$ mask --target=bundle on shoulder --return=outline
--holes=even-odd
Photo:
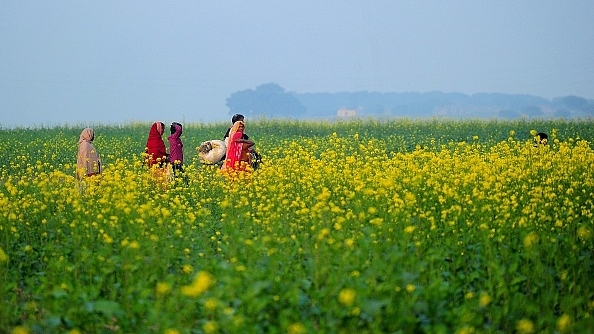
[[[224,141],[220,140],[209,140],[209,141],[202,142],[198,148],[198,152],[202,163],[207,164],[216,164],[223,160],[225,156],[226,150],[226,146]]]

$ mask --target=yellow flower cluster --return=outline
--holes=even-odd
[[[186,163],[184,183],[164,171],[146,170],[140,158],[124,154],[104,155],[104,174],[79,181],[73,175],[72,165],[48,163],[57,160],[44,150],[31,161],[22,151],[0,173],[0,275],[11,269],[6,263],[18,259],[22,267],[43,271],[50,300],[88,294],[79,280],[99,285],[107,300],[119,298],[109,287],[158,296],[151,312],[167,314],[174,319],[156,328],[173,333],[187,331],[178,324],[191,323],[195,330],[212,333],[247,322],[262,310],[301,307],[301,303],[331,315],[327,307],[347,308],[355,324],[385,312],[431,303],[430,298],[447,292],[451,302],[473,311],[460,311],[461,332],[474,332],[485,313],[496,314],[519,293],[537,299],[532,289],[540,289],[538,295],[554,294],[555,301],[576,291],[592,292],[584,277],[588,271],[575,264],[581,259],[547,261],[555,254],[570,250],[576,254],[589,254],[593,237],[594,189],[594,153],[589,143],[580,139],[561,141],[553,134],[549,143],[535,147],[531,137],[519,141],[519,131],[504,129],[504,141],[485,145],[488,136],[468,134],[465,141],[415,143],[422,135],[412,132],[406,141],[396,134],[376,138],[358,130],[347,136],[336,130],[324,136],[262,138],[258,148],[265,156],[263,164],[248,178],[228,179],[214,166],[202,165],[191,159]],[[556,315],[546,324],[563,333],[577,328],[592,308],[581,304]],[[320,325],[312,314],[293,317],[291,312],[279,312],[284,332],[304,333]],[[507,330],[525,333],[540,331],[530,314],[507,322]],[[173,304],[204,296],[173,316]],[[529,270],[552,277],[535,286]],[[37,308],[56,313],[51,304],[39,298]],[[209,318],[187,320],[205,312]],[[230,289],[215,289],[216,281]],[[31,318],[33,310],[18,310]],[[117,150],[127,144],[113,141]],[[31,140],[33,147],[47,145]],[[199,270],[188,285],[188,276]],[[5,277],[18,277],[16,270]],[[391,307],[373,307],[389,302]],[[576,305],[562,300],[559,305]]]
[[[356,296],[356,292],[354,289],[346,288],[344,289],[343,289],[339,292],[338,299],[340,303],[346,306],[350,306],[354,303]]]
[[[215,282],[214,277],[209,273],[205,271],[198,272],[193,281],[190,285],[183,286],[181,289],[181,293],[187,296],[192,297],[196,297],[201,295],[213,286]]]
[[[5,262],[7,262],[9,258],[8,257],[8,256],[1,247],[0,250],[0,263]]]

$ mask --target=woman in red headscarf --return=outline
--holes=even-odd
[[[161,122],[156,122],[152,124],[147,141],[145,151],[145,163],[150,167],[157,163],[160,168],[168,161],[168,156],[165,144],[163,140],[162,136],[164,132],[164,124]]]
[[[249,148],[256,144],[251,140],[247,139],[243,139],[243,133],[245,129],[245,123],[242,121],[238,121],[233,124],[230,130],[225,162],[222,166],[222,169],[229,171],[238,170],[245,171],[249,165]]]

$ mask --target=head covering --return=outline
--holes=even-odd
[[[151,127],[149,131],[149,138],[161,138],[163,134],[164,129],[163,128],[163,123],[161,122],[154,122]]]
[[[179,133],[180,136],[183,130],[182,124],[175,122],[173,122],[171,126],[175,129],[174,133]]]
[[[177,122],[173,122],[170,127],[171,134],[173,134],[177,131],[181,131],[182,130],[182,126],[181,124]]]
[[[158,160],[162,163],[166,161],[167,157],[167,153],[166,149],[165,144],[162,137],[163,131],[163,122],[156,122],[152,124],[147,141],[146,146],[146,151],[145,151],[148,155],[148,166],[152,166]]]
[[[155,126],[156,130],[160,136],[161,135],[162,135],[164,131],[163,127],[163,123],[161,122],[155,122],[153,125]]]
[[[172,130],[172,134],[168,138],[170,150],[169,153],[169,160],[173,163],[178,162],[179,164],[183,164],[183,145],[182,141],[180,137],[182,134],[182,125],[174,121],[171,126]]]
[[[246,126],[245,125],[244,121],[236,121],[232,126],[229,133],[229,138],[232,138],[235,133],[238,132],[240,125]]]
[[[86,128],[81,132],[78,143],[79,144],[83,142],[92,142],[94,138],[94,130],[91,128]]]
[[[85,128],[81,133],[78,143],[77,166],[76,174],[80,179],[84,176],[89,176],[102,173],[102,163],[99,155],[92,143],[94,136],[94,131],[90,128]]]

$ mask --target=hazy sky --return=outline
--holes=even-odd
[[[546,98],[573,95],[594,99],[594,0],[557,0],[437,0],[433,1],[413,0],[359,1],[339,0],[259,1],[245,0],[205,1],[77,1],[7,1],[0,1],[0,126],[11,126],[120,124],[132,121],[199,122],[230,120],[225,100],[234,92],[273,82],[294,93],[371,91],[386,92],[436,91],[465,93],[492,92],[536,95]]]

